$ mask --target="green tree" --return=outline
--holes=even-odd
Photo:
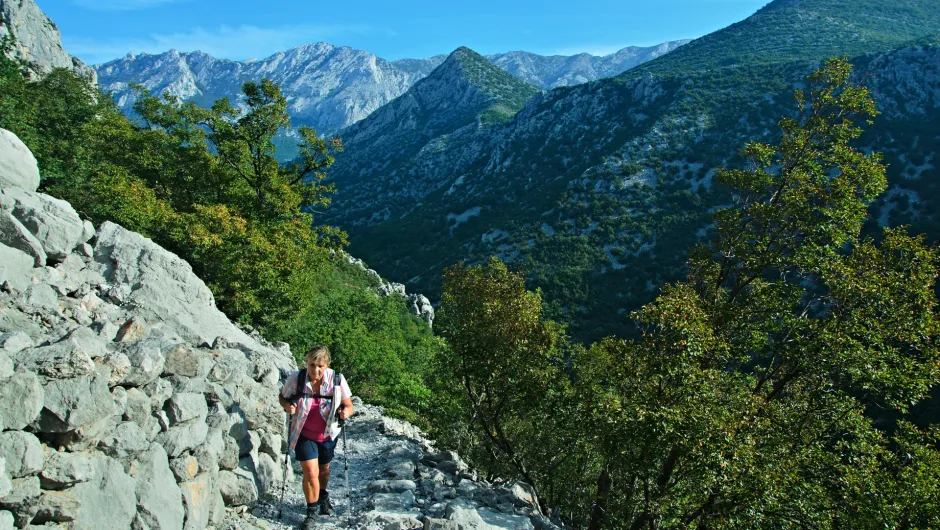
[[[872,410],[904,410],[924,397],[940,376],[935,286],[939,253],[901,230],[887,230],[881,243],[858,237],[868,203],[886,188],[885,171],[879,154],[866,154],[850,146],[861,132],[855,121],[877,114],[868,90],[849,82],[851,67],[845,60],[832,60],[808,78],[811,89],[794,93],[799,116],[782,120],[780,145],[748,143],[743,151],[751,166],[719,171],[719,180],[735,189],[736,205],[715,213],[716,236],[711,246],[698,246],[690,256],[688,281],[667,286],[655,301],[634,314],[643,336],[637,341],[606,339],[580,358],[574,369],[592,383],[597,404],[585,410],[599,427],[591,438],[602,458],[589,528],[930,528],[937,522],[936,495],[924,493],[936,482],[937,445],[906,431],[893,443],[873,425]],[[933,495],[930,505],[918,502]]]
[[[562,326],[541,316],[541,294],[525,291],[524,276],[510,271],[497,258],[491,258],[487,267],[455,265],[444,272],[441,310],[435,327],[450,346],[450,354],[441,361],[442,385],[460,390],[450,392],[450,436],[461,446],[461,451],[496,476],[518,476],[537,489],[545,501],[552,503],[557,495],[567,495],[569,490],[559,479],[571,453],[578,450],[578,432],[573,430],[574,396],[571,384],[561,368],[572,351]],[[439,388],[442,400],[447,399],[448,389]]]

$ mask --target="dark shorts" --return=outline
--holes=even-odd
[[[314,459],[318,459],[320,464],[328,464],[333,459],[335,447],[338,441],[334,440],[328,440],[321,442],[316,442],[301,435],[295,447],[295,457],[297,461],[306,461]]]

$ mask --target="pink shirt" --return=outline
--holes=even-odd
[[[301,430],[301,435],[310,440],[317,442],[322,442],[330,439],[325,435],[326,426],[326,421],[321,414],[309,414]],[[319,409],[323,399],[314,397],[312,407]]]

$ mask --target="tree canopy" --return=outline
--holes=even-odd
[[[635,341],[609,337],[572,356],[558,337],[547,347],[527,338],[554,326],[540,318],[536,296],[521,290],[493,290],[478,277],[501,274],[501,264],[491,263],[492,273],[462,268],[445,275],[443,313],[466,315],[465,306],[489,308],[468,322],[455,323],[444,335],[458,356],[469,352],[488,361],[456,373],[459,378],[523,383],[527,388],[500,392],[544,396],[552,403],[574,403],[576,409],[507,401],[504,418],[515,414],[553,428],[529,432],[533,439],[515,443],[576,448],[581,454],[566,453],[577,465],[560,464],[542,475],[528,474],[544,494],[546,483],[567,484],[567,495],[550,496],[576,528],[644,529],[675,528],[934,528],[940,525],[938,427],[922,430],[899,418],[940,380],[936,286],[939,251],[901,229],[886,230],[879,240],[859,236],[868,204],[887,187],[881,156],[854,148],[864,123],[877,113],[868,89],[849,82],[851,67],[844,59],[832,59],[807,79],[808,89],[795,91],[796,114],[781,120],[779,144],[749,143],[742,150],[746,166],[719,170],[718,179],[734,190],[734,205],[714,213],[715,238],[691,250],[687,280],[666,286],[654,301],[631,315],[642,333]],[[479,419],[494,417],[470,386],[465,388],[468,436],[501,451],[498,429]],[[541,378],[518,378],[519,365]],[[535,468],[541,463],[533,452],[523,464]],[[533,346],[539,355],[524,353]]]

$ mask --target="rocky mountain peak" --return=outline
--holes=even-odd
[[[41,78],[56,68],[69,68],[79,75],[87,78],[94,84],[98,83],[95,71],[76,58],[68,54],[62,46],[60,34],[57,27],[51,19],[43,13],[33,0],[0,0],[0,39],[12,34],[15,39],[14,55],[26,61],[31,77]]]

